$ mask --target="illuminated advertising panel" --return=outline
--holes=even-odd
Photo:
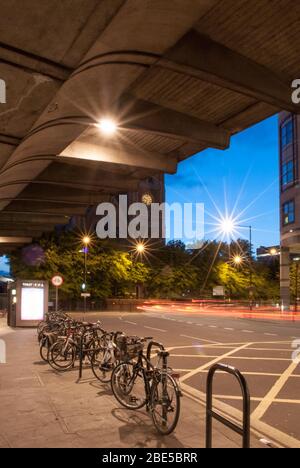
[[[23,282],[21,286],[21,321],[39,321],[43,319],[44,315],[45,287],[43,283],[36,282],[29,283]]]

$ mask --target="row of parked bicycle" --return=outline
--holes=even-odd
[[[145,337],[129,336],[122,332],[107,331],[102,328],[100,322],[94,323],[76,321],[66,314],[54,312],[47,315],[46,320],[40,323],[37,327],[41,358],[48,363],[56,371],[62,372],[74,368],[76,360],[84,361],[89,363],[96,378],[103,383],[110,383],[112,391],[118,402],[127,409],[137,410],[146,407],[152,418],[155,427],[160,434],[167,435],[174,431],[179,420],[181,391],[178,382],[179,375],[175,374],[168,364],[169,353],[165,349],[163,345],[154,341],[152,337]]]

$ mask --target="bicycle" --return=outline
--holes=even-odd
[[[59,337],[57,341],[52,345],[49,351],[48,360],[49,363],[52,368],[59,371],[66,371],[74,367],[76,358],[80,358],[81,350],[83,353],[83,358],[87,356],[91,361],[91,356],[100,345],[101,336],[106,332],[101,328],[99,323],[96,324],[83,322],[72,325],[68,328],[65,337]]]
[[[119,362],[120,354],[116,342],[117,337],[124,333],[117,331],[119,332],[112,332],[104,333],[101,337],[99,345],[99,348],[96,349],[92,356],[91,360],[92,370],[94,375],[97,379],[103,383],[109,383],[111,380],[111,376],[114,369]]]
[[[147,341],[152,340],[152,337],[141,338],[135,337],[123,337],[117,340],[120,349],[123,362],[116,366],[112,373],[111,382],[111,387],[114,395],[119,403],[126,408],[134,410],[140,409],[146,406],[147,411],[151,413],[153,423],[159,433],[163,435],[167,435],[174,431],[177,425],[180,414],[180,399],[182,395],[177,380],[179,376],[173,373],[172,369],[168,367],[168,360],[169,354],[161,344],[152,341],[148,344],[147,355],[143,354],[144,345]],[[159,361],[155,367],[151,362],[151,352],[153,345],[161,348],[157,353]]]
[[[54,322],[54,321],[43,327],[43,328],[39,333],[39,337],[38,337],[40,348],[40,355],[42,359],[46,362],[48,362],[49,350],[54,343],[60,338],[66,336],[66,331],[74,321],[68,318],[66,319],[61,319],[61,317],[58,321]]]

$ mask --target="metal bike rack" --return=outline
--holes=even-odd
[[[83,362],[84,356],[83,345],[85,336],[90,332],[87,331],[83,333],[82,334],[80,338],[79,351],[79,374],[78,379],[79,381],[82,377],[83,371]],[[98,349],[93,349],[93,352],[97,351],[99,349],[97,348]]]
[[[212,366],[208,374],[207,383],[207,396],[206,419],[206,448],[212,448],[212,423],[214,418],[243,437],[243,448],[246,449],[250,448],[250,395],[247,382],[245,378],[238,369],[230,366],[218,363]],[[243,425],[241,426],[232,422],[213,410],[213,382],[216,371],[221,371],[233,375],[238,381],[242,390],[243,400]]]
[[[152,341],[148,344],[147,348],[147,352],[146,357],[147,355],[147,361],[151,362],[151,358],[152,348],[155,347],[159,348],[161,351],[165,351],[165,347],[160,343],[158,342]],[[147,363],[147,367],[150,371],[148,362]]]
[[[78,379],[79,381],[82,377],[83,367],[83,346],[84,338],[86,334],[87,333],[82,333],[81,338],[80,336],[80,341],[79,358],[79,375]]]

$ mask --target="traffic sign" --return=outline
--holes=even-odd
[[[213,296],[222,297],[220,296],[225,296],[225,291],[223,286],[217,286],[213,288]]]
[[[60,275],[55,275],[52,279],[51,281],[53,286],[58,287],[60,287],[63,283],[64,280],[63,279]]]

